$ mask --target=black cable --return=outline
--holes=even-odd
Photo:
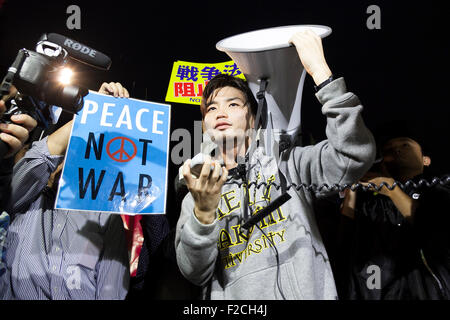
[[[266,238],[271,244],[275,251],[275,254],[277,265],[276,281],[278,289],[284,301],[287,298],[285,297],[281,286],[280,279],[280,270],[279,253],[274,242],[271,240],[261,228],[259,225],[256,225]]]
[[[392,191],[397,186],[403,190],[408,187],[412,186],[416,189],[424,186],[428,187],[432,187],[438,184],[443,185],[450,184],[450,175],[446,175],[441,178],[434,177],[431,182],[425,179],[420,179],[418,183],[411,180],[406,181],[408,182],[403,183],[396,181],[390,186],[387,182],[383,182],[378,185],[369,182],[367,186],[359,183],[353,184],[346,184],[342,185],[336,184],[331,185],[325,184],[318,186],[316,184],[312,184],[308,185],[303,183],[299,184],[293,183],[287,186],[287,190],[294,188],[298,191],[303,188],[309,191],[315,192],[317,191],[321,192],[325,189],[328,191],[344,191],[345,189],[349,189],[353,191],[360,189],[364,191],[379,191],[383,186],[387,188]],[[258,189],[262,187],[262,186],[267,187],[270,185],[274,186],[278,190],[282,187],[273,182],[268,183],[264,182],[259,183],[251,182],[245,187],[249,188],[254,185]],[[226,182],[223,184],[235,184],[240,187],[244,182],[240,182],[232,181],[230,182]]]
[[[257,223],[256,223],[252,225],[256,225],[261,232],[266,238],[275,250],[275,256],[277,264],[276,281],[277,287],[284,301],[286,299],[283,292],[280,279],[281,279],[279,253],[276,246],[274,241],[270,238],[267,235]],[[255,193],[256,195],[256,187],[254,190],[254,206],[257,203]],[[265,202],[266,206],[270,204],[269,203],[266,199],[263,200],[258,202]],[[247,186],[247,196],[249,191],[250,193],[250,188],[251,184]],[[257,157],[257,161],[261,167],[261,162]],[[262,178],[265,182],[266,178],[263,173]],[[272,181],[269,185],[269,186],[274,183]],[[250,208],[252,212],[253,215],[253,210]]]

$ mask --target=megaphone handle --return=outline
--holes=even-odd
[[[255,120],[255,126],[251,144],[248,153],[249,159],[251,159],[253,152],[255,149],[257,144],[256,143],[256,137],[257,131],[260,123],[261,121],[261,127],[264,128],[265,124],[264,122],[267,118],[267,103],[265,97],[265,93],[267,85],[267,79],[259,79],[260,83],[260,88],[256,95],[256,97],[258,101],[258,107]],[[264,117],[264,112],[266,115],[266,117]]]
[[[258,108],[255,121],[255,128],[256,130],[258,126],[261,121],[262,128],[263,127],[268,123],[266,123],[267,119],[267,103],[265,98],[265,94],[267,86],[267,79],[260,79],[260,90],[257,92],[256,97],[258,101]]]

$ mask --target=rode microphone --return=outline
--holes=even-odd
[[[81,43],[59,34],[53,33],[43,34],[40,39],[40,41],[47,41],[55,44],[60,46],[67,51],[70,58],[99,69],[106,70],[110,68],[112,62],[110,58],[104,54]]]

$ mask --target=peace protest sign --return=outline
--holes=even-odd
[[[170,118],[170,105],[125,98],[116,98],[91,91],[84,99],[84,107],[75,117],[55,205],[57,209],[97,211],[125,214],[164,214],[165,209],[167,189]]]

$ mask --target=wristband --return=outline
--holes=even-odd
[[[332,74],[329,78],[318,85],[316,86],[314,86],[315,91],[317,92],[327,85],[328,84],[335,80],[334,79],[333,75]]]

